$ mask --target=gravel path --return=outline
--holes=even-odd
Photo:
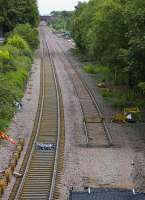
[[[8,131],[9,135],[17,141],[18,137],[25,138],[25,144],[24,149],[19,160],[16,170],[18,172],[20,168],[20,166],[25,155],[26,151],[32,131],[36,113],[37,109],[39,95],[40,83],[40,69],[41,61],[39,56],[38,55],[36,59],[35,57],[34,63],[31,70],[29,79],[26,88],[25,94],[22,100],[22,107],[21,111],[17,112],[14,117]],[[3,170],[8,166],[10,158],[12,154],[15,150],[15,146],[3,141],[1,145],[0,152],[0,170]],[[15,182],[15,177],[12,177],[11,183],[8,186],[3,196],[2,200],[7,200],[9,195],[10,190],[11,190],[13,185]]]

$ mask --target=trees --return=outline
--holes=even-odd
[[[5,33],[13,29],[17,24],[21,23],[21,24],[25,23],[29,23],[33,26],[37,26],[39,19],[39,15],[37,5],[37,1],[35,0],[23,0],[19,1],[15,0],[0,0],[0,7],[1,5],[0,14],[0,24],[3,25]]]
[[[48,25],[50,25],[56,30],[60,31],[64,31],[68,30],[69,32],[70,28],[72,13],[74,12],[70,11],[53,11],[52,10],[51,15],[53,18],[52,22]]]
[[[20,101],[21,97],[22,98],[26,82],[32,62],[33,55],[33,51],[37,46],[39,42],[38,37],[38,32],[36,28],[39,20],[39,16],[38,11],[36,0],[23,0],[19,1],[15,0],[0,0],[0,28],[2,27],[4,30],[4,32],[8,32],[6,40],[4,44],[0,46],[0,130],[4,130],[8,126],[10,121],[13,116],[14,112],[16,109],[15,105],[15,101]]]
[[[92,61],[92,59],[104,65],[108,65],[114,74],[114,78],[116,82],[124,83],[130,87],[136,87],[139,81],[145,81],[145,19],[145,0],[91,0],[87,3],[79,3],[74,13],[73,17],[72,30],[72,34],[77,45],[82,52],[86,54]]]

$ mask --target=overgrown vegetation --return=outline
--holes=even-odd
[[[138,85],[138,90],[134,90],[125,86],[121,85],[118,85],[114,84],[114,82],[112,72],[111,72],[109,67],[99,65],[87,64],[83,66],[83,68],[85,72],[92,74],[93,74],[96,81],[97,86],[100,88],[100,92],[104,98],[106,100],[110,103],[109,104],[115,108],[119,108],[122,109],[126,107],[136,107],[136,106],[142,109],[145,107],[144,99],[143,96],[145,92],[145,84],[144,82],[140,82]]]
[[[79,3],[74,13],[72,23],[72,34],[75,41],[78,47],[82,53],[86,55],[86,57],[93,61],[95,60],[100,65],[109,66],[110,70],[113,75],[113,79],[115,83],[120,85],[125,84],[128,88],[132,88],[133,90],[137,90],[140,83],[145,82],[145,16],[145,0],[91,0],[87,3]]]
[[[9,35],[4,45],[0,47],[0,130],[2,130],[8,127],[10,121],[13,116],[15,111],[16,111],[16,107],[15,102],[19,102],[23,96],[24,91],[26,82],[28,77],[29,71],[31,67],[33,55],[33,51],[38,45],[38,32],[29,25],[27,24],[23,24],[15,27],[15,28]],[[29,26],[29,32],[28,34],[26,30]],[[30,41],[29,35],[31,35],[31,39]],[[34,32],[34,36],[33,38],[33,34]]]
[[[2,27],[6,38],[5,44],[0,46],[0,130],[4,130],[8,125],[13,116],[16,109],[16,102],[19,102],[23,96],[24,91],[27,78],[32,64],[33,58],[33,51],[37,48],[39,43],[38,36],[38,32],[36,28],[38,24],[39,20],[39,15],[37,5],[37,0],[23,0],[19,1],[15,0],[0,0],[0,7],[1,5],[0,14],[0,27]]]
[[[87,58],[87,63],[92,62],[97,64],[97,68],[89,64],[83,68],[86,72],[96,74],[97,82],[102,82],[111,81],[106,83],[109,88],[111,84],[111,91],[107,90],[102,91],[103,96],[110,101],[113,106],[118,107],[133,105],[138,105],[141,107],[145,107],[144,99],[145,97],[145,0],[91,0],[87,3],[83,3],[79,2],[73,15],[72,26],[72,35],[76,43],[79,50],[83,56]],[[107,66],[107,70],[106,73],[97,70],[103,69],[102,66]]]

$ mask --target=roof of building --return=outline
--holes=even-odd
[[[90,193],[90,194],[87,192],[71,192],[70,195],[70,200],[145,200],[145,194],[141,193],[132,194],[134,193],[130,190],[126,190],[110,189],[95,189],[97,190],[92,190]]]

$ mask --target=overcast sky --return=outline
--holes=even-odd
[[[79,0],[42,0],[38,0],[39,11],[41,15],[48,14],[52,11],[55,10],[73,10],[74,8],[74,6],[76,6]],[[86,1],[88,0],[80,0],[81,1],[83,2]]]

